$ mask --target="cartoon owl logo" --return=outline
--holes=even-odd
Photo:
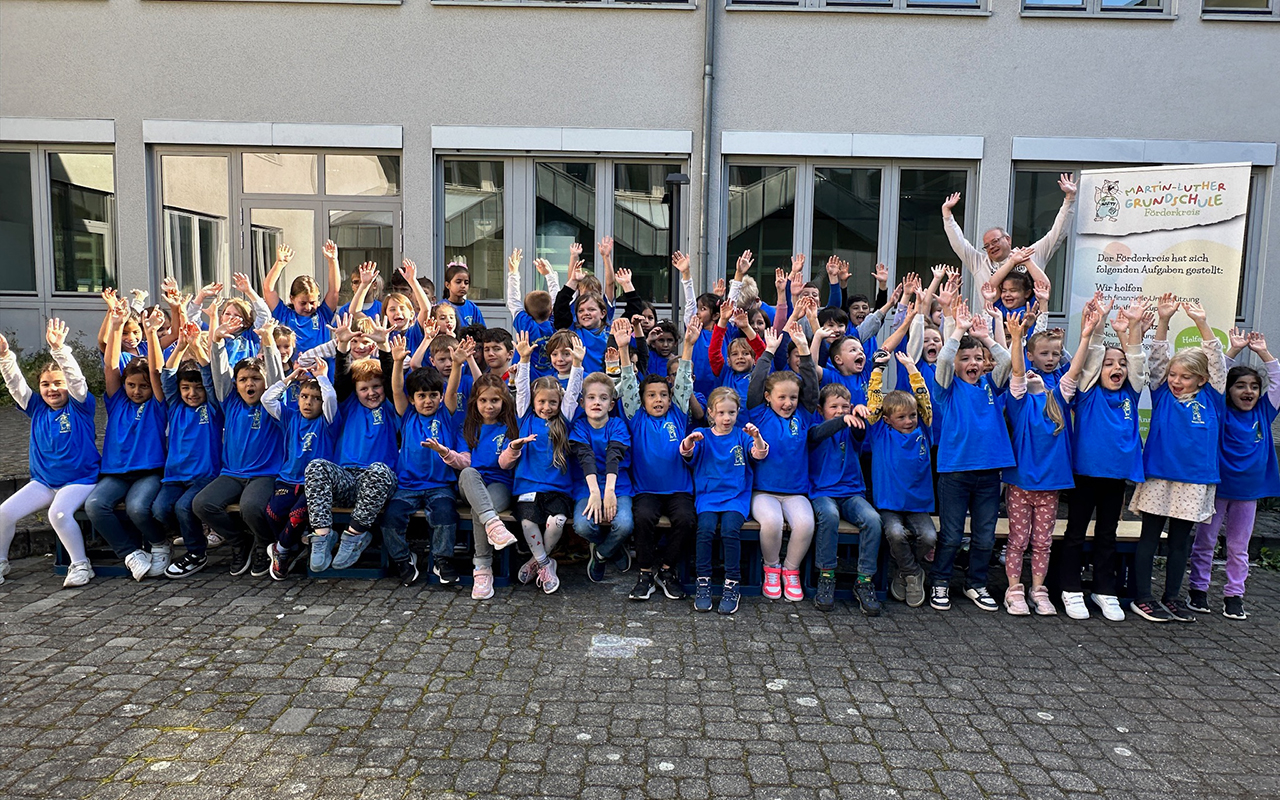
[[[261,427],[261,409],[256,406],[252,413],[251,422],[251,430],[258,431]]]
[[[198,412],[198,424],[202,425],[206,425],[210,424],[210,419],[207,404],[201,406]]]
[[[734,466],[745,466],[746,463],[743,448],[739,445],[732,447],[733,462]]]
[[[71,419],[68,411],[64,410],[57,418],[60,434],[71,434]]]
[[[988,384],[984,386],[987,398],[988,405],[995,405],[994,400],[993,393],[990,385]]]
[[[381,408],[372,409],[371,424],[376,425],[383,425],[383,414]]]
[[[145,404],[137,406],[135,410],[135,421],[141,421],[144,416],[146,406]]]
[[[663,428],[667,433],[669,442],[674,442],[678,441],[677,432],[675,426],[672,422],[669,421],[664,423]]]
[[[302,443],[302,452],[306,453],[313,451],[316,440],[316,434],[313,432],[309,432],[303,436]]]
[[[1125,420],[1132,420],[1132,402],[1129,398],[1125,398],[1122,404],[1123,411]]]
[[[793,416],[789,422],[789,427],[790,435],[794,436],[799,434],[799,427],[798,420]]]
[[[495,453],[500,454],[504,448],[507,438],[505,433],[498,433],[494,439],[495,449]]]

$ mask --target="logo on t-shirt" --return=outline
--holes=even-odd
[[[493,440],[495,447],[495,454],[500,454],[504,448],[506,440],[506,436],[504,433],[500,433],[495,436]]]
[[[313,450],[317,436],[315,432],[307,432],[302,439],[302,452],[307,453]]]
[[[743,449],[741,445],[737,445],[732,448],[731,452],[733,456],[733,462],[734,466],[745,466],[746,463]]]
[[[994,400],[993,393],[990,384],[985,384],[984,388],[986,392],[988,404],[991,405],[995,405]]]
[[[255,408],[252,413],[251,422],[251,430],[259,430],[261,423],[261,408]]]
[[[1255,438],[1255,443],[1260,443],[1264,441],[1264,432],[1259,422],[1255,421],[1253,427]]]
[[[140,421],[143,419],[146,407],[145,403],[140,405],[136,406],[135,413],[135,421]]]
[[[798,435],[799,429],[798,420],[793,416],[789,421],[789,429],[792,436]]]
[[[371,425],[382,425],[383,421],[382,408],[377,408],[372,410],[371,417]]]
[[[70,434],[72,429],[70,413],[65,409],[57,418],[60,434]]]
[[[673,423],[668,421],[663,424],[662,428],[667,432],[669,442],[674,442],[678,441],[678,437],[676,429]]]
[[[207,405],[202,405],[198,410],[198,424],[202,425],[206,425],[210,424],[210,419]]]
[[[1125,421],[1132,421],[1132,400],[1126,397],[1123,401],[1122,406]]]
[[[1205,422],[1202,413],[1204,406],[1200,401],[1193,399],[1187,403],[1187,408],[1191,411],[1192,417],[1191,424],[1204,426]]]

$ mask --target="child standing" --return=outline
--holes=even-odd
[[[1211,521],[1199,523],[1191,555],[1190,610],[1209,613],[1207,591],[1209,587],[1213,552],[1219,534],[1225,524],[1227,581],[1224,587],[1224,617],[1240,620],[1247,619],[1243,599],[1248,570],[1248,545],[1259,499],[1280,495],[1280,475],[1271,428],[1280,411],[1280,363],[1269,351],[1263,334],[1255,332],[1246,336],[1234,330],[1229,357],[1234,358],[1244,344],[1260,357],[1267,372],[1265,398],[1262,393],[1264,383],[1257,370],[1248,366],[1231,366],[1226,381],[1226,402],[1219,452],[1220,483],[1215,496],[1215,512]]]
[[[731,300],[721,304],[718,321],[712,332],[708,350],[710,367],[720,386],[726,386],[738,392],[741,401],[745,403],[753,368],[757,359],[765,352],[765,344],[755,329],[750,326],[747,313],[737,308]],[[740,335],[726,342],[727,334],[727,323],[732,319]],[[737,421],[740,426],[747,424],[745,416]]]
[[[46,338],[53,360],[40,368],[38,392],[33,393],[23,377],[16,358],[6,339],[0,334],[0,373],[15,403],[31,421],[29,452],[30,480],[0,505],[0,584],[10,569],[8,556],[19,519],[48,507],[48,518],[71,561],[63,587],[84,586],[95,576],[86,554],[82,533],[73,516],[96,486],[101,460],[96,446],[95,403],[70,348],[65,343],[69,328],[57,317],[46,324]]]
[[[449,303],[453,305],[458,319],[458,326],[463,327],[473,325],[485,326],[485,321],[479,307],[467,297],[469,291],[470,277],[468,268],[464,261],[455,261],[448,264],[444,275],[445,293]]]
[[[632,488],[630,479],[631,439],[624,420],[610,415],[617,403],[617,395],[612,380],[603,371],[587,375],[583,380],[581,410],[571,427],[569,445],[579,471],[574,474],[574,529],[576,534],[591,544],[587,570],[588,579],[596,583],[604,579],[606,563],[612,562],[619,572],[627,573],[631,567],[631,558],[625,544],[634,527],[632,513]],[[609,524],[609,535],[601,533],[602,524]],[[615,323],[614,332],[619,333],[624,327]],[[630,323],[623,322],[630,340]]]
[[[552,298],[557,296],[560,289],[558,276],[545,259],[535,259],[534,266],[546,281],[547,289],[532,291],[524,295],[522,304],[520,297],[520,264],[522,257],[522,250],[516,247],[509,256],[506,292],[506,304],[513,321],[512,326],[513,331],[526,333],[535,348],[535,361],[531,378],[535,380],[546,375],[555,375],[549,360],[550,349],[546,344],[555,331],[555,327],[552,317]]]
[[[739,534],[751,506],[751,468],[747,456],[759,463],[769,455],[769,447],[754,424],[749,423],[742,429],[736,428],[736,418],[741,408],[740,399],[735,391],[726,387],[720,387],[712,391],[707,403],[712,424],[705,434],[701,430],[690,433],[681,441],[680,454],[692,465],[697,522],[696,559],[697,581],[693,608],[698,612],[710,612],[713,606],[710,584],[712,573],[712,543],[718,528],[722,544],[725,581],[718,612],[725,615],[737,612],[740,598],[741,556]]]
[[[275,288],[281,275],[293,256],[293,250],[284,244],[277,246],[277,256],[263,283],[263,299],[275,319],[296,334],[296,352],[304,352],[320,345],[329,339],[328,327],[332,322],[338,303],[341,280],[336,257],[336,245],[328,240],[323,247],[328,269],[328,289],[322,294],[316,280],[309,275],[300,275],[290,283],[287,304],[277,293]],[[328,258],[331,249],[334,257]]]
[[[751,420],[769,446],[769,455],[754,469],[751,513],[760,525],[760,544],[764,567],[763,595],[771,600],[783,597],[792,602],[803,601],[799,570],[812,539],[814,528],[813,509],[807,496],[810,489],[807,436],[818,402],[818,380],[799,324],[794,322],[787,327],[801,357],[798,375],[790,372],[769,373],[775,352],[781,340],[773,331],[765,331],[766,355],[757,361],[752,373],[747,402]],[[781,554],[784,519],[791,530],[785,561]]]
[[[1195,622],[1195,617],[1179,597],[1188,560],[1194,524],[1211,520],[1215,513],[1215,490],[1220,478],[1218,457],[1226,371],[1221,345],[1207,322],[1200,304],[1175,301],[1171,292],[1161,296],[1157,308],[1158,322],[1150,354],[1152,394],[1151,423],[1144,452],[1145,481],[1136,488],[1129,509],[1142,513],[1141,535],[1135,555],[1136,597],[1131,608],[1150,622]],[[1202,345],[1169,355],[1168,324],[1180,308],[1194,321],[1202,340]],[[1160,604],[1155,601],[1152,588],[1152,571],[1156,550],[1166,524],[1168,528],[1165,588]]]

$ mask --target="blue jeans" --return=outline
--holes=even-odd
[[[712,545],[718,526],[722,543],[725,580],[741,581],[741,554],[740,531],[746,517],[736,511],[714,512],[708,511],[697,514],[696,557],[697,578],[710,578],[712,574]]]
[[[1001,470],[987,470],[940,473],[938,479],[938,497],[941,532],[931,576],[934,585],[948,586],[953,572],[955,560],[962,543],[966,514],[971,518],[970,560],[966,582],[967,588],[986,588],[990,559],[994,544],[1001,489]]]
[[[421,508],[426,514],[432,535],[431,554],[435,559],[452,557],[455,543],[458,518],[456,509],[457,495],[453,486],[423,490],[397,489],[383,511],[381,516],[383,540],[389,559],[398,563],[409,559],[410,551],[405,534],[410,517]]]
[[[858,575],[868,577],[874,576],[877,570],[879,551],[882,533],[881,519],[874,507],[861,494],[845,498],[820,497],[812,499],[815,521],[815,559],[818,570],[834,570],[837,565],[838,525],[841,519],[857,526],[859,531]]]
[[[164,532],[156,523],[152,514],[152,506],[161,488],[161,472],[150,472],[100,476],[98,483],[85,502],[85,510],[94,527],[120,558],[125,558],[135,551],[147,549],[150,544],[164,543]],[[125,521],[116,514],[115,507],[122,498],[125,502]]]
[[[617,496],[617,509],[614,519],[608,523],[609,529],[608,535],[602,534],[600,525],[586,518],[584,514],[589,498],[578,500],[575,506],[573,523],[575,534],[596,545],[597,554],[604,560],[612,560],[619,549],[632,534],[634,526],[632,507],[632,496]]]
[[[205,555],[208,542],[201,522],[195,514],[193,507],[195,496],[214,479],[212,475],[190,482],[169,482],[162,485],[152,504],[151,512],[153,518],[162,531],[171,530],[175,524],[182,537],[188,552],[194,555]]]

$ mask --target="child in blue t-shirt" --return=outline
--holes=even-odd
[[[180,331],[177,343],[154,384],[160,385],[159,398],[166,402],[169,416],[168,449],[161,489],[153,502],[152,515],[163,531],[176,524],[187,552],[166,566],[164,573],[167,578],[182,578],[200,571],[207,563],[208,539],[194,509],[194,501],[199,492],[216,478],[221,469],[222,434],[224,421],[220,407],[214,397],[212,378],[207,357],[196,341],[200,330],[192,323]],[[167,553],[168,544],[152,546],[153,562]],[[154,331],[148,330],[148,338],[159,340]]]
[[[567,389],[562,389],[556,378],[545,376],[530,382],[530,366],[536,348],[523,331],[514,342],[521,359],[516,365],[516,403],[520,437],[503,453],[503,467],[514,465],[513,493],[516,498],[516,516],[533,557],[518,570],[517,577],[523,584],[534,580],[548,595],[558,590],[557,562],[550,557],[574,508],[570,494],[573,484],[570,474],[569,422],[577,408],[583,380],[582,363],[587,351],[579,341],[573,343],[573,363]]]
[[[713,569],[712,544],[718,528],[722,545],[724,585],[717,611],[722,614],[734,614],[739,607],[741,570],[740,530],[751,509],[752,468],[747,456],[759,463],[769,455],[769,447],[754,424],[749,423],[741,429],[736,426],[736,419],[743,407],[737,392],[729,387],[718,387],[707,400],[711,427],[704,432],[699,430],[690,433],[681,441],[679,453],[692,466],[695,503],[697,514],[695,612],[710,612],[713,606],[710,583]]]
[[[267,516],[276,532],[276,539],[268,547],[270,562],[270,578],[283,581],[302,554],[302,539],[308,520],[305,487],[305,470],[314,459],[333,459],[338,423],[338,404],[336,394],[327,376],[327,362],[319,358],[307,369],[297,368],[266,390],[261,403],[282,430],[286,450],[284,464],[267,510]],[[285,401],[292,393],[296,398],[293,406]],[[296,394],[290,390],[297,384]]]
[[[873,496],[896,569],[890,585],[890,596],[914,609],[925,602],[924,563],[936,546],[937,534],[931,515],[935,505],[932,475],[929,431],[933,413],[927,383],[916,362],[908,353],[894,353],[908,379],[911,392],[900,390],[883,393],[884,367],[888,362],[888,352],[877,352],[877,360],[868,384],[867,436],[871,443],[872,483]]]
[[[604,371],[604,355],[609,337],[608,316],[610,310],[603,296],[588,292],[577,292],[579,284],[586,276],[584,271],[579,267],[570,272],[569,280],[556,296],[553,311],[554,325],[559,330],[568,329],[578,336],[586,350],[583,367],[585,373]]]
[[[485,320],[478,306],[472,301],[467,298],[470,282],[470,275],[467,265],[462,260],[448,263],[444,275],[445,296],[450,304],[454,307],[457,315],[459,328],[473,325],[485,326]]]
[[[938,359],[936,378],[939,394],[934,398],[935,410],[942,414],[941,436],[938,446],[938,499],[942,532],[932,571],[931,606],[938,610],[950,609],[950,582],[963,537],[966,516],[970,517],[971,545],[965,595],[984,611],[997,611],[999,606],[987,591],[987,571],[994,542],[1001,487],[1001,470],[1015,464],[1003,414],[994,390],[1006,382],[1010,367],[1009,352],[992,338],[986,320],[960,303],[953,308],[943,310],[953,328]],[[984,371],[984,346],[995,361],[989,377]]]
[[[1190,560],[1190,608],[1209,614],[1207,591],[1209,587],[1213,553],[1219,534],[1225,527],[1226,555],[1226,582],[1224,586],[1224,617],[1238,620],[1247,619],[1243,599],[1248,571],[1248,543],[1253,531],[1257,500],[1280,495],[1280,475],[1271,427],[1280,413],[1280,362],[1269,352],[1264,334],[1257,332],[1246,334],[1233,329],[1227,357],[1234,359],[1245,346],[1259,356],[1266,371],[1266,382],[1254,367],[1231,363],[1226,382],[1226,399],[1219,452],[1220,483],[1216,489],[1214,518],[1198,525]]]
[[[317,281],[309,275],[299,275],[290,284],[287,303],[278,295],[275,286],[293,256],[293,250],[285,244],[278,245],[275,261],[263,280],[263,299],[275,319],[293,331],[296,336],[296,352],[304,352],[320,345],[331,338],[329,328],[338,305],[341,280],[337,258],[337,246],[331,241],[326,241],[323,251],[328,271],[327,288],[323,294]]]
[[[603,371],[587,375],[583,380],[581,408],[570,428],[569,445],[573,460],[573,496],[575,503],[573,523],[575,533],[591,544],[587,573],[590,580],[597,583],[604,579],[606,563],[612,562],[621,573],[629,572],[632,560],[625,544],[633,530],[632,507],[632,488],[630,479],[631,439],[624,420],[609,414],[617,405],[617,395],[612,380]],[[606,523],[610,527],[607,535],[601,529]]]
[[[1220,478],[1218,454],[1224,406],[1226,371],[1221,343],[1214,334],[1199,303],[1177,302],[1171,293],[1164,294],[1157,304],[1157,327],[1150,353],[1151,419],[1144,451],[1145,481],[1135,489],[1129,510],[1142,513],[1142,529],[1135,555],[1135,599],[1130,608],[1149,622],[1195,622],[1195,618],[1180,597],[1195,524],[1211,520],[1215,512],[1215,490]],[[1195,324],[1202,339],[1201,345],[1169,355],[1168,323],[1180,308]],[[1165,586],[1161,601],[1156,603],[1152,588],[1152,573],[1155,554],[1166,525],[1168,529]]]
[[[71,561],[63,586],[67,587],[85,586],[95,575],[85,551],[82,531],[73,516],[93,490],[98,478],[100,459],[96,444],[95,403],[70,348],[64,345],[69,329],[60,319],[53,318],[47,323],[46,338],[53,360],[41,367],[37,393],[31,390],[6,339],[0,334],[0,373],[15,403],[30,420],[29,467],[31,480],[0,504],[0,584],[10,569],[8,554],[19,519],[48,507],[48,519]]]
[[[166,458],[165,439],[168,417],[166,406],[155,394],[148,359],[142,356],[129,361],[123,371],[119,370],[122,328],[130,313],[125,305],[116,305],[108,324],[104,374],[105,402],[108,416],[98,485],[85,501],[86,512],[97,531],[124,561],[135,580],[162,575],[170,563],[167,543],[163,531],[153,518],[151,508],[160,489]],[[125,519],[118,517],[115,507],[123,499],[125,503]],[[146,326],[159,327],[158,315],[142,320]]]

